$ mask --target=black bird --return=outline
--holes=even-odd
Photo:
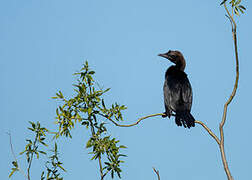
[[[167,70],[165,76],[165,80],[163,88],[164,96],[165,111],[163,117],[167,117],[167,115],[170,119],[173,111],[175,114],[175,121],[178,126],[182,126],[182,125],[186,128],[194,127],[195,125],[195,120],[193,116],[192,116],[190,112],[192,104],[192,89],[186,73],[184,71],[186,64],[185,60],[181,52],[169,50],[168,52],[163,54],[159,54],[159,56],[166,58],[175,64],[175,65],[170,66]]]

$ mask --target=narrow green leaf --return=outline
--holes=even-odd
[[[219,4],[222,5],[228,0],[224,0]]]
[[[243,9],[242,9],[239,7],[238,7],[241,13],[243,14],[244,13]]]
[[[243,5],[239,5],[240,8],[244,10],[246,10],[246,9]]]
[[[25,152],[27,151],[25,150],[19,153],[21,155]]]
[[[92,107],[89,107],[88,110],[88,115],[91,115],[92,109]]]
[[[40,153],[46,155],[47,153],[43,151],[37,151]]]
[[[235,14],[239,16],[240,15],[237,7],[235,7],[234,10]]]
[[[107,88],[107,89],[102,92],[104,93],[108,92],[108,91],[112,88]]]
[[[35,153],[37,157],[38,160],[39,158],[39,153],[36,151]]]
[[[57,144],[55,141],[55,147],[54,151],[57,152],[58,149]]]
[[[43,142],[39,142],[42,144],[47,147],[48,145],[45,143]]]
[[[60,98],[63,98],[64,97],[61,91],[59,91],[60,95]]]
[[[112,169],[111,174],[112,180],[114,177],[114,169],[113,171]]]
[[[67,171],[60,165],[60,164],[56,165],[65,172]]]
[[[235,6],[241,3],[241,0],[237,0],[239,1],[236,1]]]
[[[12,163],[14,167],[18,168],[18,166],[17,161],[13,161]]]
[[[92,146],[91,139],[89,139],[86,145],[86,148],[90,148]]]
[[[9,173],[9,178],[13,175],[16,170],[17,172],[17,169],[16,168],[12,168],[12,170],[10,174]]]

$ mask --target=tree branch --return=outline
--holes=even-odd
[[[101,180],[103,180],[105,176],[103,173],[102,162],[101,161],[101,157],[99,155],[98,160],[99,158],[99,164],[100,172]]]
[[[200,124],[204,129],[205,127],[205,129],[209,134],[210,135],[214,138],[218,145],[220,145],[220,141],[218,137],[211,131],[212,130],[208,128],[203,122],[199,121],[196,121],[194,122]]]
[[[227,110],[228,106],[231,102],[236,94],[237,88],[238,88],[239,74],[239,67],[238,50],[237,45],[236,28],[236,24],[234,20],[234,16],[233,14],[231,15],[226,5],[226,3],[224,3],[224,7],[228,15],[228,17],[231,23],[233,40],[234,42],[235,53],[236,67],[236,77],[234,85],[233,90],[229,98],[225,104],[224,107],[223,113],[222,120],[219,126],[220,134],[220,144],[219,146],[223,163],[224,169],[228,178],[228,180],[233,180],[233,178],[229,169],[226,158],[224,147],[224,132],[223,128],[226,121]]]
[[[160,180],[160,177],[158,169],[157,171],[153,166],[153,169],[156,174],[158,178],[158,180]]]
[[[165,115],[162,113],[158,113],[156,114],[152,114],[138,119],[135,123],[127,125],[123,125],[119,124],[110,118],[106,117],[107,119],[111,121],[111,122],[117,126],[122,127],[130,127],[134,126],[138,124],[143,120],[151,117]]]
[[[6,132],[7,135],[9,135],[9,141],[12,154],[14,158],[15,162],[17,162],[18,165],[18,162],[15,154],[14,151],[12,143],[11,133],[10,132]],[[18,166],[18,170],[22,173],[25,178],[27,178],[27,177],[23,170],[19,167]]]
[[[27,179],[30,180],[30,170],[33,159],[35,148],[36,150],[36,145],[38,138],[38,133],[40,132],[36,132],[36,136],[34,142],[33,143],[33,147],[30,160],[29,161],[27,171]]]
[[[160,113],[155,113],[157,114],[152,114],[138,119],[135,123],[126,125],[123,125],[119,124],[110,118],[106,118],[109,120],[114,124],[117,126],[122,127],[130,127],[134,126],[138,124],[143,120],[148,118],[156,116],[161,116],[166,114]],[[195,123],[200,124],[209,134],[210,135],[214,138],[218,145],[220,145],[220,141],[218,137],[211,131],[211,129],[206,126],[203,122],[199,121],[195,121]],[[172,116],[175,116],[175,114],[172,114]]]

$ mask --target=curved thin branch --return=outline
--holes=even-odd
[[[218,137],[211,131],[212,130],[208,128],[203,122],[199,121],[196,121],[194,122],[200,124],[204,129],[205,127],[205,129],[209,134],[210,135],[213,137],[218,144],[219,145],[220,145],[220,141]]]
[[[238,50],[237,46],[236,27],[236,23],[235,23],[233,14],[231,15],[226,5],[226,3],[224,3],[224,6],[226,11],[228,15],[228,17],[231,23],[232,29],[232,34],[234,42],[235,53],[236,67],[236,77],[233,89],[231,94],[229,98],[225,104],[224,107],[223,113],[222,120],[219,126],[220,134],[220,145],[219,145],[221,153],[222,160],[224,168],[225,171],[228,178],[228,180],[233,180],[233,178],[229,169],[226,158],[224,147],[224,132],[223,128],[226,121],[227,110],[228,106],[231,102],[236,94],[237,88],[238,88],[239,74],[239,67]]]
[[[152,114],[138,119],[135,123],[126,125],[123,125],[119,124],[110,118],[106,118],[109,120],[114,124],[117,126],[122,127],[130,127],[134,126],[138,124],[143,120],[148,118],[156,116],[161,116],[166,114],[163,113],[155,113],[157,114]],[[219,145],[220,145],[220,141],[218,137],[211,131],[211,129],[206,126],[203,122],[199,121],[195,121],[195,123],[197,123],[201,125],[209,134],[210,135],[213,137],[218,144]],[[174,116],[174,114],[171,115]]]
[[[14,158],[15,162],[17,162],[18,165],[18,162],[16,156],[14,152],[12,141],[11,134],[10,132],[6,132],[7,135],[9,135],[9,141],[12,154]],[[21,173],[22,173],[25,178],[27,178],[26,174],[24,172],[19,166],[18,169]]]
[[[107,119],[111,121],[111,122],[117,126],[122,127],[130,127],[134,126],[138,124],[143,120],[148,118],[156,116],[161,116],[165,114],[161,113],[158,113],[156,114],[152,114],[138,119],[135,123],[127,125],[123,125],[119,124],[110,118],[106,117]]]

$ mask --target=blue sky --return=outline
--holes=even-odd
[[[0,91],[1,99],[0,110],[2,122],[0,133],[1,148],[0,179],[8,179],[12,159],[7,132],[11,132],[16,155],[22,151],[25,145],[25,139],[30,136],[27,130],[28,121],[40,121],[42,125],[54,129],[55,108],[60,104],[50,98],[59,90],[68,96],[72,96],[75,79],[72,74],[81,68],[84,61],[88,60],[91,66],[96,72],[96,80],[105,87],[110,87],[111,90],[106,97],[109,102],[118,102],[129,107],[125,113],[125,124],[131,123],[143,116],[164,111],[162,89],[165,71],[172,64],[156,55],[171,49],[178,49],[183,53],[187,62],[186,72],[191,82],[194,95],[192,113],[196,119],[204,122],[218,135],[218,125],[221,119],[224,104],[233,86],[235,75],[235,65],[230,23],[226,17],[223,7],[219,7],[220,1],[205,1],[195,0],[173,1],[167,0],[147,1],[119,0],[97,1],[77,0],[73,1],[61,0],[1,0],[0,5],[0,79],[2,85]],[[190,130],[175,126],[174,119],[164,119],[160,117],[156,117],[145,120],[136,127],[128,128],[121,128],[108,125],[113,135],[129,148],[122,151],[128,155],[123,165],[122,179],[156,179],[152,166],[160,171],[161,179],[184,179],[199,180],[226,179],[219,151],[215,142],[200,125]],[[247,180],[250,176],[252,159],[251,130],[252,123],[250,115],[251,109],[251,75],[252,57],[251,53],[252,31],[250,1],[244,1],[243,5],[247,7],[248,11],[238,19],[238,41],[241,73],[237,95],[228,110],[227,123],[225,127],[225,141],[227,157],[231,172],[235,179]],[[64,175],[65,179],[99,179],[98,163],[91,161],[85,146],[87,138],[87,131],[77,127],[73,132],[73,140],[64,139],[60,140],[59,146],[64,167],[69,171]],[[32,171],[32,179],[40,179],[40,161],[35,161]],[[12,179],[24,179],[22,175],[17,172]],[[26,164],[21,163],[24,170]]]

